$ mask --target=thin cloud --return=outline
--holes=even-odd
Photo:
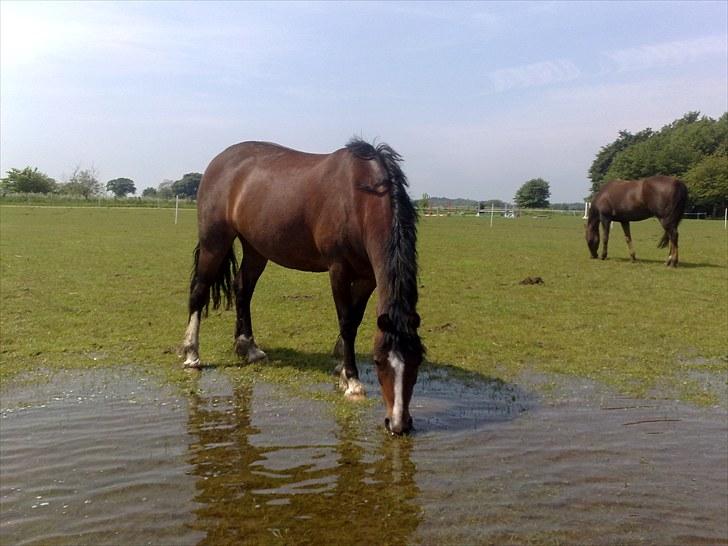
[[[615,70],[620,72],[640,70],[668,66],[673,66],[696,61],[702,58],[715,55],[725,55],[728,48],[725,37],[717,36],[710,36],[696,39],[665,42],[617,50],[605,53],[605,55]]]
[[[555,83],[573,80],[580,76],[580,71],[572,61],[564,59],[548,61],[496,70],[489,75],[494,91],[500,92],[512,89],[543,86]]]

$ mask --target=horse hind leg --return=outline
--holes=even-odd
[[[236,353],[251,363],[265,359],[267,355],[256,345],[253,334],[250,305],[257,281],[267,265],[267,259],[260,254],[245,241],[241,239],[243,246],[243,259],[234,283],[236,310],[237,314],[234,345]]]
[[[203,309],[208,305],[210,297],[210,290],[218,276],[220,268],[229,250],[229,244],[227,249],[222,245],[211,247],[200,243],[195,250],[193,278],[190,285],[190,293],[188,302],[189,316],[188,323],[182,346],[182,355],[185,359],[183,366],[190,368],[201,368],[199,353],[199,332]]]
[[[668,258],[666,262],[666,266],[678,267],[678,233],[676,228],[668,230],[669,244],[669,254]]]
[[[629,222],[621,222],[622,229],[623,229],[630,256],[630,257],[633,262],[636,261],[636,256],[632,241],[630,227]]]

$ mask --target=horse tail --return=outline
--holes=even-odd
[[[667,226],[672,226],[676,229],[681,220],[687,205],[688,195],[688,190],[686,185],[681,180],[675,180],[675,191],[672,206],[665,218]],[[667,231],[665,231],[658,244],[658,248],[663,248],[667,246],[669,242],[669,235]]]
[[[210,286],[210,292],[213,303],[213,309],[219,308],[224,297],[225,303],[225,309],[231,308],[233,281],[237,273],[237,259],[233,245],[231,245]],[[199,279],[198,274],[198,267],[200,252],[200,243],[198,242],[193,252],[193,266],[191,274],[190,291],[192,292],[195,288]],[[205,304],[205,314],[207,315],[209,308],[209,297]]]

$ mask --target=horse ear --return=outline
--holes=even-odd
[[[394,330],[393,325],[390,318],[387,314],[383,314],[378,317],[377,321],[377,325],[379,329],[383,332],[392,333]]]
[[[418,329],[420,327],[421,319],[419,315],[420,314],[414,313],[410,319],[409,324],[410,322],[410,327],[414,329]]]

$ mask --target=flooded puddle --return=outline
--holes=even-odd
[[[421,375],[412,404],[416,434],[395,439],[382,432],[383,408],[363,409],[363,415],[341,417],[329,403],[291,396],[286,388],[269,384],[233,385],[223,371],[204,370],[196,393],[185,395],[126,370],[61,374],[47,384],[4,389],[0,411],[0,542],[10,544],[375,544],[625,544],[728,544],[728,428],[725,410],[701,409],[671,401],[623,399],[584,384],[568,390],[555,401],[538,401],[525,388],[436,368]],[[364,380],[373,395],[378,389],[370,367],[364,366]]]

